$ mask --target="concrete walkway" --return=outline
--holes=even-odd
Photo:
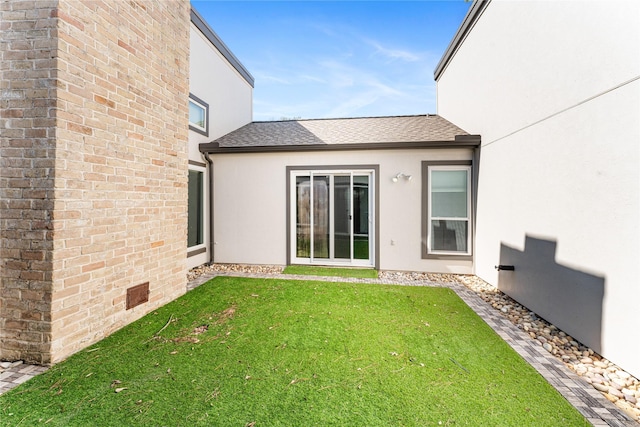
[[[594,426],[635,427],[639,425],[605,398],[578,375],[571,371],[560,361],[533,341],[525,332],[520,330],[479,297],[471,290],[460,284],[445,284],[428,281],[407,280],[358,279],[334,277],[301,276],[278,274],[258,274],[235,272],[231,273],[216,273],[206,274],[188,283],[186,290],[190,290],[217,276],[227,276],[261,278],[272,278],[294,280],[318,280],[334,282],[368,283],[379,284],[396,284],[410,286],[424,286],[449,287],[518,353],[529,363]],[[0,394],[47,370],[46,367],[21,364],[0,373]]]
[[[23,383],[48,369],[48,367],[23,364],[19,364],[8,368],[0,372],[0,394],[1,394]]]

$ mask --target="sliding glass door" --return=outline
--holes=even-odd
[[[293,171],[291,183],[294,187],[290,193],[296,199],[291,201],[291,217],[296,219],[292,223],[292,261],[296,263],[373,266],[372,210],[372,201],[373,171]]]

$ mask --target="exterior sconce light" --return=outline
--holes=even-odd
[[[401,173],[397,173],[392,179],[392,180],[395,184],[396,181],[397,183],[400,178],[404,178],[406,181],[410,181],[412,179],[412,175]]]

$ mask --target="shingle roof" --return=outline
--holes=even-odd
[[[416,115],[411,116],[376,117],[358,118],[301,120],[262,122],[254,122],[246,125],[212,142],[220,148],[261,147],[288,146],[359,144],[424,142],[429,141],[454,141],[457,135],[468,135],[468,133],[438,115]]]

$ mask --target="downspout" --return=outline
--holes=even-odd
[[[476,270],[477,258],[477,212],[478,202],[479,184],[481,149],[481,140],[479,136],[478,145],[473,150],[473,181],[472,185],[473,189],[473,256],[473,270],[475,275]]]
[[[213,185],[214,181],[213,176],[213,162],[210,157],[208,152],[203,152],[203,155],[206,160],[208,164],[209,180],[208,192],[208,196],[209,226],[209,256],[208,265],[213,264],[214,258],[214,230],[213,223],[214,225],[213,216]]]

